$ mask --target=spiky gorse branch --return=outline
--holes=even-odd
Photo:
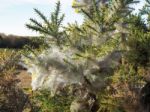
[[[113,0],[110,2],[111,1],[100,2],[100,1],[98,2],[94,0],[90,0],[90,2],[92,5],[92,9],[85,10],[85,9],[83,8],[87,6],[78,7],[78,9],[80,9],[82,14],[84,14],[85,18],[84,26],[91,32],[89,33],[95,34],[95,37],[97,37],[101,38],[99,42],[101,41],[101,45],[102,44],[113,37],[115,37],[115,35],[117,32],[121,33],[127,33],[126,26],[128,26],[124,24],[124,19],[122,18],[126,18],[130,13],[133,9],[129,7],[129,4],[138,3],[138,1],[130,0],[125,1],[117,0]],[[78,1],[79,3],[82,1]],[[82,30],[83,32],[83,28],[81,28]],[[87,4],[89,3],[84,3]],[[84,2],[83,0],[82,2]]]
[[[53,40],[56,41],[57,45],[58,44],[62,43],[60,42],[63,41],[63,31],[61,31],[62,23],[62,22],[64,19],[64,14],[60,15],[60,1],[56,4],[56,8],[55,11],[51,13],[51,15],[49,19],[41,12],[37,9],[34,9],[34,10],[41,19],[42,20],[44,21],[42,23],[37,21],[36,19],[30,18],[30,23],[25,25],[27,26],[26,27],[41,34],[43,34],[48,38],[51,40],[55,39]]]
[[[76,47],[82,50],[81,52],[86,54],[95,54],[96,52],[96,56],[102,56],[102,48],[105,52],[106,53],[103,52],[105,55],[112,51],[114,50],[112,49],[116,49],[120,48],[120,45],[124,39],[127,34],[128,34],[127,25],[124,20],[130,13],[132,8],[129,8],[129,4],[131,5],[132,3],[136,3],[139,1],[132,1],[134,0],[126,1],[117,0],[111,1],[102,1],[91,0],[87,1],[76,1],[77,5],[78,4],[75,8],[80,9],[80,13],[84,15],[85,19],[83,24],[81,25],[83,26],[78,26],[77,24],[71,25],[70,24],[68,29],[67,27],[67,32],[69,32],[71,39],[71,35],[77,37],[76,40],[77,41],[72,43],[76,43]],[[90,4],[91,8],[85,8],[89,6]],[[108,47],[107,44],[111,45],[113,45]],[[88,5],[83,5],[83,4],[87,4]],[[119,39],[122,38],[124,38],[123,39]],[[107,49],[107,50],[105,49],[106,47]],[[91,56],[86,56],[89,57]],[[78,6],[79,4],[79,8]]]

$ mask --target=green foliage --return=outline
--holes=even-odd
[[[38,109],[37,110],[36,112],[48,112],[46,111],[51,112],[70,112],[70,106],[72,99],[72,97],[70,96],[61,96],[57,95],[53,97],[50,96],[50,92],[46,90],[38,92],[35,92],[33,97],[32,98],[32,102],[36,104]]]
[[[0,69],[1,73],[0,76],[5,76],[5,73],[7,76],[7,74],[11,74],[12,73],[13,74],[15,72],[11,72],[9,73],[9,70],[13,69],[14,71],[17,66],[17,62],[20,61],[18,59],[20,52],[19,50],[18,52],[14,50],[4,49],[0,49],[0,63],[1,61]]]
[[[142,9],[140,11],[140,15],[143,16],[143,15],[148,17],[146,17],[147,26],[150,27],[150,1],[149,0],[145,0],[146,2],[146,3]]]
[[[137,31],[133,31],[135,32],[132,32],[131,37],[128,41],[130,42],[128,42],[129,48],[128,57],[131,64],[132,62],[132,64],[137,66],[148,67],[150,64],[150,50],[149,52],[150,46],[150,37],[149,32],[147,33]]]
[[[142,30],[144,32],[148,31],[147,25],[144,20],[140,14],[135,15],[131,14],[130,16],[129,14],[129,18],[126,18],[125,22],[128,23],[130,32],[132,35],[132,31],[137,30]]]
[[[43,21],[42,23],[37,21],[36,19],[30,18],[30,22],[31,22],[30,24],[26,24],[26,27],[32,30],[41,33],[39,34],[44,34],[44,36],[51,40],[51,39],[53,40],[54,38],[54,42],[55,40],[58,45],[59,45],[63,39],[63,36],[64,32],[62,31],[61,30],[62,23],[64,19],[64,14],[60,15],[60,2],[59,0],[57,4],[56,2],[56,7],[55,11],[51,13],[50,20],[45,16],[44,15],[44,14],[37,9],[34,9],[34,10]]]

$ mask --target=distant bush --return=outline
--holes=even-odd
[[[37,48],[39,45],[40,44],[39,41],[35,41],[36,39],[39,40],[35,37],[23,36],[9,35],[8,36],[4,34],[0,34],[0,48],[22,48],[26,45],[33,46],[31,47]]]

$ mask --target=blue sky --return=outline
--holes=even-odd
[[[8,34],[25,35],[35,35],[37,34],[29,30],[25,27],[25,23],[29,22],[29,18],[37,18],[37,16],[33,10],[33,8],[37,8],[38,9],[46,15],[49,16],[51,11],[53,11],[53,10],[55,6],[55,2],[56,4],[57,0],[0,0],[0,32]],[[83,17],[80,15],[75,13],[75,11],[71,8],[72,0],[60,0],[62,7],[61,6],[62,11],[60,11],[66,14],[64,24],[65,26],[68,22],[72,22],[77,21],[80,23],[82,23],[82,21]],[[141,8],[144,3],[145,2],[141,2],[140,5],[134,5],[135,8]],[[144,0],[140,0],[142,1]]]

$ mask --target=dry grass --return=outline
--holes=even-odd
[[[23,70],[22,69],[18,75],[17,76],[18,81],[19,79],[19,84],[18,82],[19,87],[24,88],[31,88],[31,74],[27,73],[27,71]]]

